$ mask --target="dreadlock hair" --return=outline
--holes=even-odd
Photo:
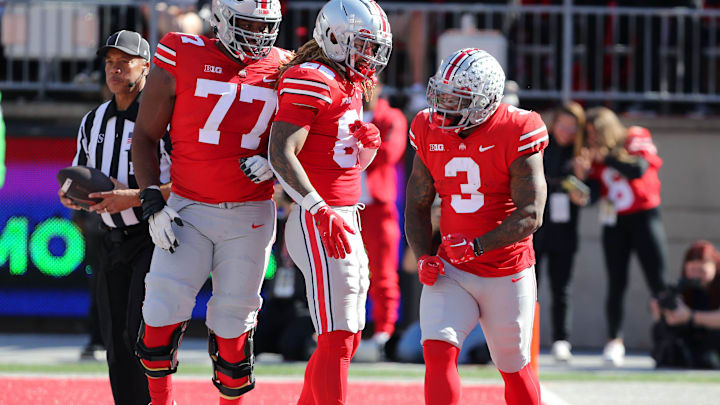
[[[282,77],[287,70],[292,67],[306,62],[317,61],[332,67],[340,72],[345,72],[346,68],[338,63],[329,59],[314,39],[311,39],[301,46],[290,61],[279,67],[278,77]],[[368,79],[358,83],[363,93],[365,100],[369,101],[372,97],[375,86],[375,81]],[[275,85],[280,84],[278,80]]]

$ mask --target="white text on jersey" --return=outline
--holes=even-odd
[[[445,144],[429,144],[429,150],[432,151],[443,151],[445,150],[444,145]]]
[[[222,67],[218,66],[215,66],[206,64],[205,66],[204,64],[204,72],[216,73],[217,74],[222,74]]]

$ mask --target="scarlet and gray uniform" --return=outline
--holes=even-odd
[[[234,338],[248,331],[255,325],[257,312],[261,304],[260,289],[275,234],[275,206],[271,198],[273,190],[271,181],[255,184],[241,171],[238,159],[266,152],[270,124],[276,109],[276,93],[273,87],[278,66],[290,53],[274,47],[268,56],[242,69],[219,49],[217,39],[170,32],[159,42],[154,59],[155,64],[175,76],[176,98],[170,125],[170,135],[173,142],[172,193],[168,203],[184,221],[184,227],[172,226],[180,246],[173,254],[156,247],[146,283],[147,291],[143,311],[145,323],[150,326],[169,325],[189,320],[199,290],[212,272],[213,294],[207,309],[207,324],[219,337]]]
[[[460,233],[472,238],[482,235],[495,228],[516,209],[511,197],[509,167],[519,157],[544,150],[548,143],[547,128],[538,114],[501,103],[496,112],[465,139],[437,128],[430,123],[428,110],[421,111],[412,122],[409,137],[411,144],[433,177],[435,188],[441,199],[441,234]],[[462,348],[463,341],[479,320],[486,336],[493,361],[501,371],[511,373],[517,372],[529,363],[536,294],[534,267],[535,261],[531,235],[519,242],[487,252],[466,263],[451,266],[443,247],[438,253],[445,263],[445,273],[433,286],[424,286],[420,306],[420,320],[423,340],[441,340]]]
[[[352,252],[342,259],[334,259],[326,254],[311,213],[299,206],[303,197],[279,178],[284,188],[297,204],[293,205],[286,226],[286,244],[289,254],[304,274],[310,312],[318,334],[339,330],[357,332],[365,327],[365,306],[369,282],[368,260],[360,233],[360,224],[357,204],[362,191],[360,180],[362,169],[358,163],[358,142],[350,133],[349,126],[362,116],[362,92],[330,67],[318,62],[307,62],[288,69],[281,78],[278,87],[279,105],[276,120],[304,127],[309,131],[306,141],[297,157],[316,191],[356,233],[347,233]]]

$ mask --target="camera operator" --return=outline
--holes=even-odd
[[[653,355],[659,367],[663,366],[712,369],[720,369],[720,254],[710,242],[701,240],[692,244],[685,253],[681,277],[676,287],[667,290],[651,303],[651,309],[657,321],[653,330],[654,344]]]

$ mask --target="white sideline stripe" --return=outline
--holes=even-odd
[[[570,404],[552,391],[545,387],[541,383],[541,393],[542,401],[543,405],[570,405]]]
[[[156,52],[155,55],[155,57],[164,62],[173,66],[176,66],[176,62],[169,59],[161,55]]]
[[[409,130],[409,134],[412,139],[415,139],[415,136],[412,130]]]
[[[410,143],[415,150],[419,149],[418,148],[416,144],[414,143],[412,139],[408,140],[410,141]]]
[[[283,83],[289,83],[305,85],[317,87],[330,91],[330,90],[329,86],[323,83],[316,82],[308,80],[296,79],[290,78],[286,78],[288,79],[283,80]]]
[[[285,88],[280,91],[279,95],[282,95],[284,93],[290,93],[295,94],[306,95],[318,98],[330,104],[332,103],[332,100],[328,97],[318,93],[307,90],[295,89]]]
[[[548,135],[545,135],[545,136],[537,140],[522,146],[518,148],[518,152],[520,152],[524,150],[532,147],[549,139]]]
[[[167,53],[173,56],[176,56],[176,52],[170,48],[158,42],[157,47],[158,48]]]
[[[543,126],[539,128],[528,133],[522,135],[519,140],[521,141],[541,132],[546,130],[546,126],[544,124]]]

